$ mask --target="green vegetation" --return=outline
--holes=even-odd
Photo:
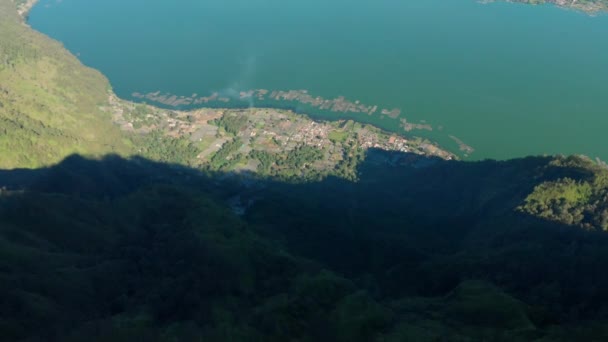
[[[591,161],[584,158],[571,157],[557,159],[550,164],[549,168],[570,170],[571,175],[555,180],[545,182],[537,186],[531,194],[526,198],[525,202],[519,209],[524,212],[551,220],[583,227],[589,229],[608,230],[608,170],[604,166],[596,165]]]
[[[129,154],[131,150],[130,144],[117,127],[112,125],[110,115],[102,111],[99,107],[107,103],[109,83],[99,72],[85,67],[59,44],[23,25],[15,10],[15,4],[8,0],[1,0],[0,5],[0,155],[0,168],[33,167],[55,163],[73,153],[100,155],[107,153]]]
[[[74,156],[49,169],[4,171],[0,178],[0,244],[0,331],[5,340],[82,341],[123,341],[143,339],[153,341],[279,341],[290,340],[313,341],[471,341],[548,341],[603,340],[608,336],[605,300],[608,296],[608,282],[603,273],[593,271],[608,266],[608,236],[516,214],[514,206],[537,184],[581,170],[556,165],[547,158],[531,158],[506,162],[462,163],[419,158],[402,167],[376,163],[385,157],[392,161],[401,154],[373,151],[372,161],[363,161],[359,183],[330,178],[319,182],[292,184],[271,179],[259,182],[254,192],[238,180],[210,175],[141,159],[125,160],[114,156],[92,161]],[[237,193],[242,203],[251,203],[243,217],[237,217],[227,205]]]
[[[344,151],[343,160],[339,163],[336,166],[335,174],[346,179],[352,180],[356,180],[358,178],[357,173],[357,168],[359,167],[360,163],[364,161],[365,157],[365,151],[361,148],[352,143],[347,145]]]
[[[317,148],[309,146],[299,146],[291,152],[286,156],[285,160],[280,160],[277,162],[279,166],[283,166],[288,169],[298,170],[306,167],[322,157],[323,152]]]
[[[215,121],[216,125],[222,128],[227,132],[233,135],[237,135],[247,124],[247,117],[243,115],[235,114],[230,115],[225,115],[221,118]]]
[[[258,172],[263,175],[274,175],[271,173],[273,165],[276,163],[276,159],[274,155],[266,151],[252,150],[249,155],[251,158],[259,162],[258,168]]]
[[[237,138],[223,144],[220,150],[213,155],[210,161],[211,169],[214,170],[225,170],[229,169],[239,162],[241,158],[241,154],[235,154],[242,145],[241,139]]]
[[[131,110],[127,110],[124,116],[128,121],[133,123],[133,129],[137,130],[145,126],[148,127],[154,125],[158,125],[159,123],[158,117],[147,105],[143,104],[135,104]]]
[[[340,131],[334,131],[330,132],[328,137],[332,142],[336,143],[340,143],[345,142],[349,135],[348,132]]]
[[[168,137],[157,131],[153,131],[152,133],[136,136],[132,136],[131,139],[140,147],[138,151],[140,155],[153,160],[176,164],[187,165],[194,166],[194,161],[199,153],[199,149],[186,138],[176,138]]]
[[[324,152],[318,148],[304,145],[300,145],[291,150],[286,152],[274,153],[258,150],[253,150],[249,153],[248,158],[259,162],[257,171],[262,176],[270,176],[279,179],[303,182],[322,179],[323,177],[328,175],[330,170],[318,171],[311,165],[322,160]]]

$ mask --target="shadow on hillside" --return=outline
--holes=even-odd
[[[309,269],[327,269],[344,277],[379,301],[389,301],[410,296],[444,296],[468,279],[480,279],[496,285],[531,305],[544,308],[533,323],[541,325],[605,315],[608,295],[608,239],[604,234],[592,233],[527,216],[514,210],[540,181],[566,176],[577,178],[589,177],[583,170],[549,167],[549,158],[534,157],[508,161],[457,162],[373,150],[359,168],[360,178],[357,183],[332,177],[313,183],[290,183],[248,174],[210,174],[178,165],[168,165],[136,157],[128,159],[110,155],[96,161],[75,155],[54,166],[39,170],[0,170],[0,249],[3,253],[0,272],[12,286],[30,286],[23,291],[41,292],[70,307],[81,307],[83,302],[98,306],[80,296],[98,296],[107,302],[102,314],[117,314],[137,300],[138,286],[159,292],[154,279],[180,276],[211,262],[202,272],[215,284],[202,290],[217,296],[267,296],[288,284],[285,280]],[[171,321],[177,311],[187,317],[192,314],[179,299],[180,308],[159,306],[158,318]],[[79,271],[71,284],[56,276],[73,268]],[[83,287],[74,294],[58,294],[54,284],[72,288]],[[193,278],[184,278],[179,291],[191,293]],[[196,226],[207,242],[194,243],[198,235],[187,235]],[[254,286],[256,290],[243,290],[239,286],[253,282]],[[15,307],[47,304],[18,302]],[[155,300],[166,303],[162,293]],[[227,259],[215,265],[214,258]],[[89,314],[95,310],[83,308]]]
[[[251,173],[207,173],[179,165],[160,163],[137,157],[126,159],[113,155],[96,160],[74,155],[51,167],[33,170],[16,170],[0,171],[0,187],[11,191],[24,190],[28,193],[60,194],[94,200],[111,200],[153,185],[166,185],[179,187],[202,193],[227,206],[236,214],[253,224],[273,227],[268,234],[283,234],[296,245],[308,241],[310,246],[319,245],[317,250],[307,251],[307,256],[322,253],[341,253],[341,249],[331,248],[347,236],[354,239],[360,236],[367,238],[375,234],[403,234],[407,231],[414,231],[421,240],[434,241],[428,248],[435,253],[452,251],[458,243],[468,241],[470,230],[476,230],[475,237],[484,233],[479,229],[490,222],[495,226],[506,220],[525,221],[529,220],[555,226],[518,213],[515,209],[539,182],[568,176],[577,179],[588,177],[585,170],[547,167],[550,157],[532,157],[507,161],[491,161],[470,162],[448,161],[405,153],[371,150],[359,169],[360,179],[356,182],[334,177],[311,183],[295,183],[259,177]],[[503,229],[518,229],[517,224]],[[281,231],[272,230],[280,225]],[[343,260],[349,265],[353,260]]]
[[[209,173],[179,165],[156,162],[139,157],[126,159],[112,154],[100,159],[88,159],[74,154],[52,167],[30,170],[0,170],[0,187],[6,193],[24,192],[28,196],[39,194],[63,195],[80,199],[111,201],[153,186],[173,186],[206,196],[228,208],[247,222],[258,227],[259,231],[274,237],[280,236],[299,252],[308,257],[332,260],[345,272],[356,272],[361,266],[354,264],[352,259],[345,258],[343,239],[353,239],[359,242],[348,245],[355,249],[365,249],[367,239],[376,235],[381,237],[409,235],[407,243],[425,252],[440,253],[452,253],[466,243],[488,243],[485,234],[493,237],[498,226],[501,230],[518,231],[530,224],[546,225],[555,230],[579,231],[517,213],[516,209],[538,184],[543,181],[568,177],[579,179],[590,177],[586,170],[548,166],[550,157],[532,157],[507,161],[489,161],[471,162],[449,161],[406,153],[370,150],[365,160],[359,167],[359,180],[354,182],[332,176],[316,182],[300,183],[260,177],[252,173]]]
[[[351,189],[362,188],[368,190],[375,188],[373,195],[393,196],[395,188],[406,186],[414,192],[419,191],[450,196],[459,196],[466,192],[477,192],[490,184],[501,189],[510,188],[523,190],[520,196],[529,193],[531,185],[538,183],[541,179],[558,178],[566,176],[580,178],[586,176],[580,172],[556,167],[554,172],[545,170],[540,175],[538,168],[546,165],[550,159],[543,157],[532,157],[504,162],[494,161],[469,162],[447,161],[438,158],[421,156],[413,154],[378,150],[370,150],[366,159],[359,167],[360,181],[352,182],[331,176],[321,181],[303,183],[260,177],[251,172],[233,173],[216,173],[204,172],[181,165],[161,163],[138,157],[134,157],[126,159],[116,155],[108,155],[99,159],[89,159],[76,155],[69,156],[59,164],[50,167],[35,169],[0,170],[0,187],[12,190],[22,190],[76,194],[87,197],[114,196],[126,193],[148,184],[199,185],[206,189],[215,188],[220,184],[231,189],[256,187],[297,190],[313,190],[336,186],[341,189]],[[448,194],[454,188],[461,190],[456,193]],[[525,178],[531,175],[538,178],[533,180]]]
[[[292,209],[305,214],[297,209],[304,208],[320,215],[310,222],[343,226],[353,225],[400,230],[405,219],[423,219],[426,225],[437,225],[447,220],[460,221],[469,226],[477,220],[493,216],[514,214],[514,210],[536,186],[543,181],[567,177],[579,179],[592,177],[587,170],[548,166],[550,157],[532,157],[507,161],[460,162],[406,153],[370,150],[364,162],[358,166],[359,180],[355,182],[331,176],[319,181],[303,183],[260,177],[251,172],[231,173],[210,173],[180,165],[161,163],[138,157],[126,159],[112,154],[99,159],[88,159],[74,154],[55,166],[37,169],[0,170],[0,187],[8,191],[24,191],[34,193],[54,193],[93,199],[110,199],[128,194],[146,186],[157,185],[178,186],[205,193],[229,205],[237,215],[243,215],[248,220],[261,220],[259,210],[266,208],[265,212],[275,212],[265,218],[281,222],[288,222],[292,219],[301,219],[306,215],[283,216]]]

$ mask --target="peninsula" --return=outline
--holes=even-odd
[[[226,94],[214,93],[208,96],[176,96],[158,92],[132,95],[140,100],[163,104],[173,109],[165,109],[142,103],[134,103],[118,98],[102,75],[94,70],[81,67],[78,60],[57,44],[49,41],[28,27],[19,27],[23,34],[58,55],[66,55],[59,61],[71,64],[47,63],[18,40],[4,39],[0,47],[9,52],[6,66],[0,64],[0,104],[7,113],[15,113],[15,117],[9,116],[10,123],[31,128],[31,133],[14,134],[8,130],[5,138],[8,143],[4,157],[0,164],[6,167],[43,165],[56,162],[70,153],[102,154],[111,152],[123,155],[139,155],[155,160],[187,165],[210,171],[237,172],[247,171],[253,174],[303,180],[319,179],[331,175],[352,179],[357,179],[356,169],[369,149],[407,152],[421,156],[432,156],[447,160],[456,159],[455,155],[425,139],[386,132],[374,126],[350,121],[315,121],[306,116],[282,109],[258,108],[237,109],[220,107],[232,99]],[[397,109],[384,109],[343,98],[325,99],[308,95],[307,91],[273,91],[258,89],[239,93],[231,98],[246,101],[250,99],[262,100],[297,101],[319,109],[340,112],[364,111],[370,114],[380,111],[385,115],[396,116],[401,112]],[[29,82],[45,74],[57,74],[48,68],[56,64],[63,70],[86,70],[70,79],[73,83],[67,83],[62,79],[51,78],[38,81],[43,85],[41,89],[64,89],[95,88],[95,97],[82,96],[78,110],[93,113],[78,120],[67,115],[71,111],[64,108],[69,101],[54,98],[55,93],[41,93],[17,102],[10,100],[21,82]],[[27,14],[36,1],[15,1],[18,16],[10,17],[8,9],[5,14],[13,20],[25,23]],[[177,110],[182,106],[192,105],[200,106],[211,103],[218,104],[213,108],[204,107],[189,111]],[[38,153],[18,153],[20,147],[33,142]],[[29,65],[17,62],[24,53],[32,55],[33,62]],[[23,107],[32,103],[36,110]],[[48,112],[63,114],[49,117]],[[62,150],[52,149],[55,145],[62,146]],[[46,127],[39,127],[42,121],[47,122]],[[25,112],[29,115],[16,115]]]
[[[205,108],[189,111],[162,109],[154,106],[129,102],[109,94],[109,105],[103,109],[112,114],[113,120],[124,131],[146,139],[168,139],[180,142],[176,145],[184,147],[178,154],[182,156],[181,162],[207,170],[237,172],[245,171],[265,176],[302,180],[318,179],[331,175],[354,180],[357,176],[356,169],[369,149],[405,152],[415,155],[436,157],[440,159],[451,160],[457,157],[425,139],[403,136],[387,132],[373,126],[348,120],[318,122],[289,110],[266,108],[231,109],[223,108]],[[141,152],[153,158],[156,154],[154,144],[150,142],[142,145]],[[394,162],[412,162],[408,159]]]

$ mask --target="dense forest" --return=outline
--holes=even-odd
[[[583,156],[531,157],[508,161],[459,162],[407,153],[350,147],[335,171],[300,177],[324,150],[300,147],[287,154],[273,155],[257,150],[248,153],[261,163],[258,174],[231,171],[231,165],[247,157],[239,152],[238,138],[223,145],[203,168],[188,163],[200,153],[189,139],[159,134],[128,134],[113,124],[107,108],[111,89],[103,75],[82,65],[59,44],[28,28],[14,10],[18,1],[0,0],[0,340],[7,341],[395,341],[604,341],[608,339],[608,196],[608,170]],[[243,128],[243,117],[226,117],[215,124],[232,136]],[[344,137],[334,132],[329,139],[344,143]],[[148,115],[140,106],[135,114]]]
[[[129,341],[135,339],[166,341],[310,341],[420,341],[535,340],[539,341],[604,340],[608,335],[606,328],[608,290],[608,236],[599,230],[558,223],[524,213],[518,206],[541,184],[567,178],[576,184],[591,178],[583,158],[529,158],[504,162],[451,162],[397,153],[371,151],[362,164],[358,182],[336,178],[310,183],[291,183],[245,175],[209,174],[177,165],[111,156],[96,160],[73,156],[50,168],[0,172],[0,287],[0,330],[7,341]],[[398,164],[386,163],[401,157]]]

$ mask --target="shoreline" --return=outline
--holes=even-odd
[[[29,0],[17,5],[17,0],[11,0],[17,13],[24,24],[37,33],[41,33],[30,26],[28,22],[29,20],[28,16],[30,12],[39,2],[39,0]],[[459,159],[472,160],[480,160],[477,156],[470,158],[472,156],[463,156],[463,149],[459,148],[466,146],[460,144],[454,139],[447,135],[452,141],[440,143],[435,139],[429,138],[432,141],[441,149],[458,155]],[[260,109],[268,108],[275,109],[283,109],[294,113],[295,114],[305,116],[317,122],[328,120],[329,121],[338,121],[345,118],[339,117],[328,119],[316,115],[314,111],[300,111],[293,106],[266,106],[254,107]],[[366,123],[381,129],[386,132],[395,133],[405,137],[414,137],[415,135],[400,132],[396,130],[391,130],[373,123]],[[222,109],[246,108],[246,106],[238,107],[222,107],[210,106],[184,110],[186,112],[196,111],[198,109],[210,108],[215,109]],[[114,91],[110,88],[108,94],[114,95],[122,100],[130,102],[135,102],[131,99],[118,97]],[[157,108],[168,109],[156,104],[150,104],[146,104]],[[521,1],[513,0],[507,2],[526,4]],[[403,125],[407,127],[414,124],[404,121]],[[422,126],[426,125],[420,125],[420,129],[431,131]],[[515,157],[503,157],[500,159],[509,159]],[[79,57],[68,51],[72,55],[79,60]],[[482,158],[484,159],[489,158],[494,160],[494,156]],[[244,94],[243,97],[249,97],[249,94]],[[562,7],[553,3],[555,7]],[[441,125],[437,130],[442,130]],[[497,2],[491,0],[488,2]],[[547,3],[549,6],[552,3]],[[467,145],[466,147],[472,148]]]
[[[33,7],[37,4],[39,0],[27,0],[26,2],[19,5],[16,4],[17,10],[18,15],[20,16],[24,24],[29,26],[27,22],[28,20],[28,16]]]
[[[326,105],[332,112],[345,113],[352,112],[359,107],[365,107],[357,101],[351,102],[342,97],[328,100],[310,96],[307,91],[276,91],[271,93],[263,89],[257,89],[252,91],[241,92],[238,97],[242,100],[267,95],[272,98],[276,97],[277,102],[281,100],[300,102],[306,104],[312,102],[323,109]],[[392,130],[375,125],[371,123],[340,116],[330,119],[324,117],[308,111],[298,111],[295,106],[285,105],[272,106],[254,107],[249,106],[244,108],[254,108],[259,110],[270,109],[278,109],[287,111],[296,115],[305,117],[315,122],[337,122],[345,120],[351,120],[370,125],[388,134],[394,134],[409,139],[421,139],[418,135],[408,134],[413,129],[433,131],[431,125],[421,124],[398,125],[398,127],[403,128],[405,132],[401,132],[397,129]],[[138,102],[118,96],[113,90],[110,84],[109,96],[127,103],[140,103],[161,110],[166,110],[170,108],[163,108],[164,105],[180,112],[191,113],[202,110],[221,110],[230,111],[241,106],[231,107],[213,106],[190,108],[185,110],[181,110],[175,106],[150,99],[158,104],[145,103],[147,93],[140,96],[132,96],[144,101]],[[23,24],[34,31],[39,32],[31,27],[28,23],[28,14],[40,0],[29,0],[16,6],[17,12]],[[393,119],[397,119],[401,113],[401,109],[383,109],[376,105],[369,105],[363,113],[370,115],[377,113],[382,117],[386,116]],[[459,150],[447,148],[434,140],[429,140],[430,144],[435,146],[437,150],[442,151],[459,159],[468,158],[468,155],[459,155]],[[80,61],[80,59],[69,50],[67,51]],[[96,69],[99,72],[109,81],[106,75]],[[315,103],[320,99],[324,100],[320,103]],[[304,101],[299,97],[304,96]],[[226,102],[222,97],[223,102],[227,103],[230,99]],[[428,156],[434,156],[430,152]],[[204,101],[200,104],[208,102]]]

